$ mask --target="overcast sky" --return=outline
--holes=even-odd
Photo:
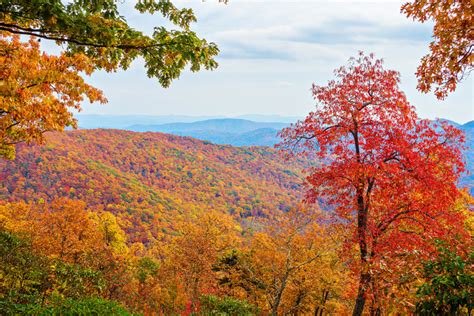
[[[198,19],[193,28],[199,35],[218,44],[221,52],[218,58],[219,66],[218,70],[193,73],[187,71],[167,89],[161,88],[156,80],[147,78],[141,62],[137,60],[129,70],[111,74],[98,72],[88,81],[104,91],[110,103],[104,105],[84,105],[83,114],[217,115],[232,116],[247,114],[275,114],[287,116],[303,116],[313,109],[314,104],[310,92],[312,83],[323,85],[333,77],[333,69],[345,64],[348,58],[356,55],[359,50],[374,52],[376,56],[385,60],[385,67],[397,70],[401,73],[401,86],[411,103],[417,107],[420,116],[427,118],[442,117],[462,123],[474,119],[473,90],[472,76],[460,85],[455,93],[441,103],[431,94],[427,95],[417,92],[414,73],[421,57],[428,52],[432,25],[413,22],[400,13],[401,1],[281,1],[251,1],[231,0],[225,5],[212,0],[204,1],[175,1],[179,6],[192,7]],[[161,25],[163,19],[157,16],[143,16],[132,10],[130,0],[121,5],[129,23],[138,29],[151,31],[153,26]]]

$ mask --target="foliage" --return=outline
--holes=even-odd
[[[68,264],[60,260],[52,260],[50,264],[50,269],[51,285],[53,289],[53,293],[62,297],[66,297],[76,299],[98,295],[105,289],[105,281],[101,273],[88,267],[84,267],[79,265]]]
[[[211,295],[201,296],[200,301],[200,309],[199,313],[202,314],[211,316],[238,316],[247,316],[254,315],[258,314],[258,310],[252,305],[246,302],[242,301],[232,298],[226,297],[222,298]]]
[[[335,284],[340,282],[339,271],[332,277],[335,255],[334,249],[322,244],[325,231],[318,229],[316,223],[303,229],[309,222],[302,219],[298,212],[288,212],[283,221],[279,222],[264,220],[259,225],[268,225],[265,231],[243,236],[242,229],[236,220],[230,216],[211,211],[190,218],[175,218],[176,231],[165,238],[146,245],[136,242],[126,244],[126,251],[119,253],[108,240],[106,233],[96,221],[80,221],[81,217],[95,218],[102,214],[83,209],[84,203],[63,198],[58,200],[39,204],[11,203],[0,206],[0,226],[7,230],[0,244],[2,262],[0,295],[2,307],[14,311],[31,309],[40,313],[92,308],[87,300],[96,298],[119,302],[132,312],[148,314],[158,313],[171,314],[212,313],[222,315],[254,314],[270,312],[274,296],[278,292],[282,311],[292,309],[295,303],[301,312],[319,306],[320,290],[329,291],[334,298],[341,289]],[[53,251],[42,244],[53,244],[58,240],[74,240],[70,247],[81,250],[79,255],[58,255],[59,250]],[[71,239],[76,235],[86,236],[85,232],[94,233],[98,236],[92,244],[87,238]],[[245,254],[245,259],[234,265],[228,263],[237,254]],[[63,237],[49,233],[55,227],[62,227]],[[274,280],[284,278],[287,285],[273,287]],[[334,301],[329,299],[324,310],[334,311]],[[235,273],[238,267],[242,269],[249,267],[250,275]],[[44,220],[44,213],[54,215],[50,223]],[[74,209],[80,219],[72,219],[70,209]],[[295,231],[291,226],[296,223],[306,223]],[[75,227],[79,222],[83,230],[76,232]],[[317,265],[321,273],[311,272]],[[275,271],[270,270],[267,265],[274,265]],[[290,262],[292,266],[285,268],[285,262]],[[118,227],[118,235],[123,231]],[[278,223],[273,230],[271,225]],[[291,240],[287,246],[285,240]]]
[[[339,243],[330,238],[330,234],[317,223],[321,218],[319,213],[299,207],[293,209],[274,220],[264,222],[260,231],[254,233],[248,241],[247,249],[235,250],[221,257],[214,268],[218,272],[220,286],[226,294],[244,299],[255,305],[265,314],[275,315],[297,313],[309,313],[317,311],[332,313],[343,313],[347,311],[343,305],[332,299],[342,296],[345,283],[342,263],[337,257],[337,250]]]
[[[89,75],[96,70],[114,71],[128,68],[133,60],[139,58],[144,60],[148,76],[156,78],[163,87],[168,87],[173,79],[177,78],[189,64],[191,71],[198,71],[202,68],[212,70],[218,66],[214,58],[219,51],[216,45],[198,37],[190,28],[192,22],[197,21],[191,9],[178,9],[170,0],[139,0],[134,7],[141,14],[161,14],[166,22],[170,22],[178,29],[168,29],[163,26],[154,27],[151,35],[146,35],[146,31],[137,30],[128,25],[120,9],[121,4],[115,0],[87,1],[77,0],[64,2],[60,0],[0,0],[0,158],[14,159],[15,153],[15,144],[22,142],[33,143],[44,143],[43,133],[47,131],[61,131],[68,127],[77,128],[77,123],[72,114],[71,109],[81,110],[80,104],[86,96],[90,102],[107,102],[100,91],[84,82],[82,74]],[[65,48],[58,56],[50,55],[41,51],[39,43],[41,39],[51,40]],[[20,35],[30,35],[29,42],[22,42]]]
[[[2,300],[2,306],[6,302],[17,303],[21,304],[33,300],[38,292],[44,291],[48,281],[47,259],[34,253],[30,243],[16,235],[6,231],[0,230],[0,297]]]
[[[0,199],[6,201],[50,202],[60,197],[83,200],[89,208],[114,214],[117,224],[126,232],[131,242],[151,243],[176,230],[176,221],[189,216],[195,217],[211,208],[221,214],[229,214],[243,223],[244,227],[251,225],[254,217],[273,216],[297,203],[301,196],[301,173],[297,170],[305,167],[303,160],[295,160],[292,166],[288,166],[274,150],[266,148],[238,148],[208,144],[197,140],[155,133],[137,133],[113,130],[87,130],[48,134],[48,145],[44,147],[19,145],[17,158],[13,161],[0,161]]]
[[[470,315],[474,307],[474,300],[472,290],[474,287],[474,277],[472,274],[472,267],[474,263],[474,253],[472,249],[469,255],[464,257],[452,250],[448,248],[446,244],[438,241],[437,246],[438,256],[434,259],[424,263],[423,272],[424,283],[418,288],[417,295],[419,299],[416,308],[417,313],[421,315]]]
[[[0,309],[7,314],[32,314],[36,315],[67,314],[89,314],[93,313],[106,314],[128,315],[125,309],[115,302],[94,297],[102,292],[101,285],[103,281],[99,272],[76,265],[72,265],[59,260],[46,257],[36,252],[29,241],[25,238],[7,231],[0,230]]]
[[[27,42],[21,42],[18,35],[10,37],[1,32],[0,39],[0,158],[14,159],[15,153],[14,144],[21,142],[44,142],[43,132],[63,129],[68,126],[77,127],[76,121],[72,116],[71,109],[80,109],[80,102],[87,97],[90,102],[106,102],[101,92],[85,83],[80,73],[90,75],[93,70],[88,58],[83,55],[67,56],[63,53],[58,56],[50,55],[41,52],[37,41],[32,38]]]
[[[419,119],[403,93],[398,87],[399,77],[397,72],[383,69],[382,61],[360,53],[359,59],[351,58],[348,65],[335,71],[337,80],[330,80],[327,86],[313,86],[313,95],[317,102],[315,111],[310,113],[305,120],[282,131],[284,141],[280,146],[290,154],[301,155],[315,154],[320,160],[321,164],[308,170],[307,181],[310,187],[306,200],[313,203],[321,201],[333,210],[336,219],[354,234],[346,246],[346,255],[352,255],[356,249],[359,253],[357,260],[352,261],[352,267],[359,276],[359,287],[353,315],[361,315],[367,298],[371,303],[371,309],[379,310],[381,298],[394,281],[389,271],[400,264],[399,259],[410,253],[417,253],[419,258],[426,256],[430,248],[426,241],[447,236],[453,231],[463,234],[463,215],[451,209],[461,192],[455,187],[460,174],[464,169],[460,151],[463,139],[461,131],[442,122],[432,122]]]
[[[224,253],[237,246],[239,242],[238,237],[239,228],[230,216],[211,211],[209,211],[196,218],[185,220],[183,224],[178,226],[178,231],[180,235],[176,237],[171,246],[174,250],[171,259],[176,267],[176,273],[182,281],[184,289],[193,309],[198,302],[201,294],[213,292],[216,286],[216,277],[212,269],[213,265]]]
[[[56,315],[113,315],[122,316],[133,315],[116,302],[106,300],[99,298],[87,298],[78,300],[71,299],[59,300],[53,304],[43,306],[35,304],[22,304],[4,305],[3,311],[8,315],[35,315],[39,316]]]
[[[455,90],[457,85],[472,69],[474,60],[473,55],[474,43],[473,45],[474,31],[472,26],[473,22],[474,3],[469,0],[450,1],[436,0],[414,0],[403,5],[401,11],[410,17],[421,22],[425,22],[432,19],[434,23],[433,34],[433,40],[430,44],[430,54],[423,57],[416,73],[419,80],[418,85],[418,89],[423,92],[428,92],[434,88],[434,93],[439,99],[443,99],[451,92]]]
[[[13,310],[20,307],[52,310],[64,302],[80,302],[91,299],[114,301],[133,313],[174,315],[200,313],[210,304],[213,311],[222,313],[241,308],[257,308],[259,314],[347,314],[353,307],[357,279],[350,274],[360,272],[351,217],[335,217],[330,204],[321,203],[324,212],[308,205],[296,206],[302,190],[299,169],[321,167],[321,163],[308,164],[303,158],[294,160],[289,165],[281,161],[275,150],[263,148],[237,148],[209,144],[191,139],[153,133],[140,134],[122,131],[94,130],[49,134],[46,147],[19,145],[17,159],[0,163],[0,227],[19,240],[21,246],[8,246],[3,253],[5,271],[0,295],[2,304]],[[402,220],[379,240],[370,268],[374,280],[367,296],[369,302],[376,301],[384,313],[414,313],[415,293],[420,278],[418,270],[423,260],[434,259],[430,240],[441,235],[450,244],[463,243],[465,248],[471,245],[464,237],[464,230],[472,230],[472,217],[466,204],[472,203],[466,192],[462,198],[428,222],[419,236],[406,232],[423,227]],[[430,202],[430,196],[406,195],[421,206]],[[435,181],[431,188],[436,199],[449,197],[438,194],[440,190]],[[395,189],[382,181],[383,188],[394,196]],[[428,161],[429,172],[441,172]],[[12,282],[18,282],[14,292],[7,290]],[[459,235],[459,239],[450,239],[450,230]],[[402,187],[396,177],[392,177],[395,186]],[[202,296],[215,298],[203,302]],[[371,215],[382,215],[373,209]],[[458,212],[468,219],[458,218]],[[377,300],[370,293],[377,293]]]
[[[59,44],[66,44],[68,56],[76,56],[85,55],[89,58],[91,68],[112,71],[120,68],[127,69],[132,61],[139,57],[144,59],[148,76],[157,78],[162,86],[168,86],[173,79],[178,78],[182,70],[189,64],[192,71],[197,71],[202,67],[209,69],[213,69],[218,65],[213,58],[218,52],[216,45],[198,37],[190,28],[192,22],[197,21],[192,9],[179,9],[169,0],[136,1],[135,10],[142,14],[159,14],[163,16],[166,22],[170,22],[179,29],[167,29],[163,26],[155,26],[151,35],[146,35],[147,32],[134,29],[127,22],[120,9],[120,3],[114,0],[92,1],[77,0],[65,2],[58,0],[1,0],[0,5],[0,30],[16,34],[31,35],[37,38],[52,40]]]

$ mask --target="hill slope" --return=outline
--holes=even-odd
[[[282,129],[290,124],[279,122],[257,122],[240,119],[211,119],[194,122],[175,123],[156,125],[135,125],[127,128],[136,131],[156,131],[168,133],[181,136],[188,136],[203,140],[210,141],[217,144],[229,144],[235,146],[267,146],[272,147],[282,140],[276,134]],[[464,174],[461,180],[461,186],[470,188],[471,194],[474,194],[474,121],[461,124],[448,120],[442,120],[465,132],[466,136],[466,149],[464,152],[468,173]]]
[[[233,214],[236,218],[245,223],[255,216],[266,216],[296,205],[301,197],[301,170],[304,166],[302,161],[285,162],[273,149],[260,147],[244,148],[217,145],[189,138],[157,133],[138,133],[116,130],[82,130],[71,132],[48,134],[46,146],[18,146],[17,157],[14,161],[0,161],[0,200],[51,200],[59,196],[66,196],[83,200],[91,207],[100,207],[117,214],[127,231],[143,241],[155,238],[162,232],[173,228],[173,222],[176,217],[189,216],[211,208],[220,212]]]

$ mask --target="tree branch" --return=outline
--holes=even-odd
[[[98,48],[106,48],[129,49],[143,49],[157,47],[164,47],[165,44],[158,43],[147,45],[118,44],[93,43],[83,40],[67,37],[63,37],[55,35],[49,35],[44,33],[54,33],[51,31],[40,29],[23,28],[17,25],[4,23],[0,23],[0,30],[6,31],[12,33],[22,35],[28,35],[50,40],[62,42],[72,43],[81,46],[86,46]]]

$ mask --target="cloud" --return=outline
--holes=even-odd
[[[415,25],[384,26],[371,22],[362,22],[358,20],[341,20],[335,19],[323,26],[315,28],[311,27],[305,28],[298,31],[296,36],[289,39],[289,41],[315,43],[329,45],[347,45],[351,44],[362,45],[373,45],[387,43],[396,41],[397,42],[406,44],[418,42],[424,42],[431,37],[431,28],[426,25],[421,26]]]
[[[279,81],[278,83],[277,81],[277,86],[284,87],[290,87],[294,85],[292,82],[286,81]]]
[[[296,60],[305,61],[312,58],[317,58],[329,61],[341,60],[341,52],[364,50],[380,45],[412,45],[429,40],[431,33],[431,25],[413,23],[399,13],[401,1],[376,2],[324,1],[234,1],[225,6],[210,6],[200,5],[195,7],[198,18],[203,17],[196,26],[210,39],[219,44],[222,59],[255,59]]]
[[[422,117],[446,117],[460,122],[474,119],[472,100],[472,78],[462,83],[456,92],[444,102],[439,102],[431,94],[425,95],[417,92],[415,72],[421,57],[428,52],[432,25],[416,23],[400,13],[400,7],[405,0],[387,1],[312,0],[304,1],[253,1],[231,0],[225,5],[214,0],[201,1],[191,0],[176,0],[179,7],[193,7],[198,20],[191,28],[200,36],[218,44],[221,53],[217,58],[220,65],[216,71],[194,73],[186,72],[167,89],[160,88],[155,80],[147,78],[140,62],[135,62],[129,71],[116,74],[95,74],[92,83],[103,89],[110,101],[106,107],[86,106],[84,113],[130,114],[135,113],[204,115],[235,115],[253,113],[303,116],[312,109],[313,102],[310,92],[311,83],[324,84],[333,77],[333,69],[345,64],[348,58],[355,55],[359,50],[376,53],[377,57],[384,58],[386,67],[400,71],[403,89],[412,103],[417,106]],[[162,17],[137,15],[130,9],[125,18],[138,29],[151,30],[163,21]]]
[[[223,59],[261,59],[270,60],[274,59],[281,60],[290,60],[294,59],[294,56],[274,43],[269,44],[265,45],[258,45],[254,42],[248,42],[244,43],[233,43],[228,45],[224,44],[220,46],[220,52],[219,57]]]

